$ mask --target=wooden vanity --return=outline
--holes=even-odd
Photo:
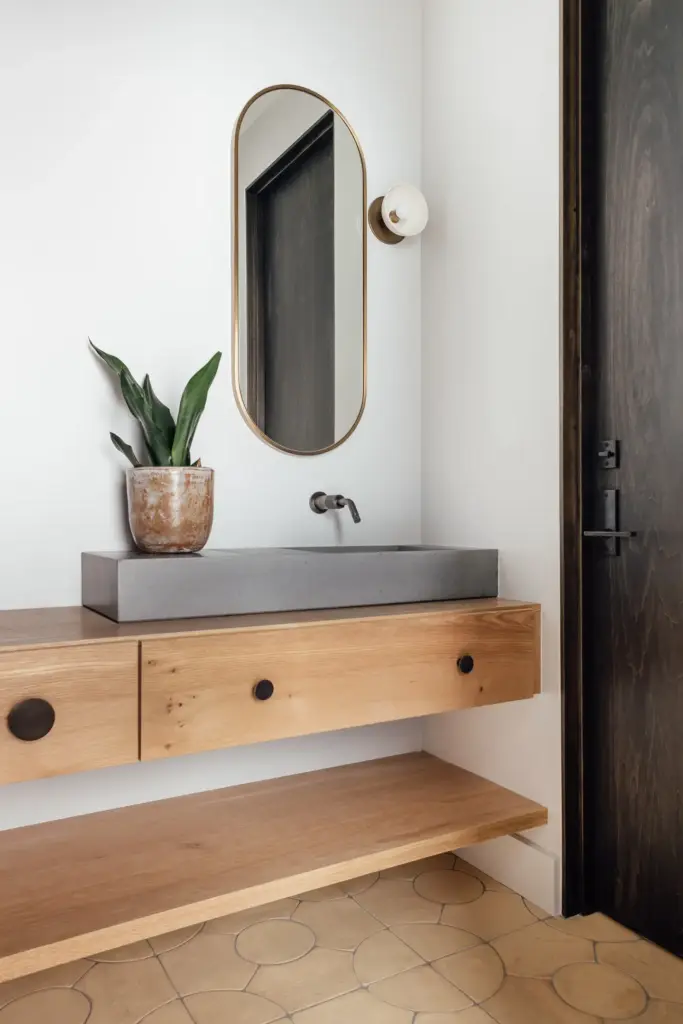
[[[0,613],[0,781],[7,783],[533,697],[540,687],[540,608],[536,605],[487,598],[482,600],[119,625],[81,607]],[[544,824],[548,811],[534,802],[426,754],[416,753],[0,832],[0,981],[119,945],[432,854]]]

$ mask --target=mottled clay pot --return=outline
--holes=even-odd
[[[212,528],[214,499],[214,470],[202,467],[143,467],[128,469],[127,482],[129,521],[134,541],[141,551],[149,553],[186,553],[199,551],[206,545]]]

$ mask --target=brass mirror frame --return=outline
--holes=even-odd
[[[302,456],[312,456],[324,454],[341,446],[355,431],[364,413],[367,396],[367,180],[366,162],[359,139],[349,122],[339,109],[324,96],[314,90],[299,85],[284,83],[266,87],[254,94],[243,107],[235,124],[232,145],[232,234],[232,301],[233,323],[232,352],[232,381],[234,397],[241,415],[254,434],[271,447],[287,454]],[[325,448],[308,451],[292,449],[279,444],[264,433],[250,417],[240,389],[239,328],[239,139],[242,123],[250,107],[260,98],[268,93],[282,90],[291,90],[305,93],[322,101],[344,124],[352,136],[359,154],[362,176],[362,214],[361,218],[362,244],[362,319],[363,373],[361,402],[358,414],[350,428],[341,438]]]

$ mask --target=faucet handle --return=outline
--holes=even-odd
[[[361,518],[356,505],[352,499],[342,497],[340,501],[340,505],[346,506],[349,510],[354,523],[360,523]]]

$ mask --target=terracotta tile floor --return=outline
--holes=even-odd
[[[0,1024],[222,1024],[268,1024],[279,1020],[302,1024],[534,1024],[599,1024],[609,1021],[637,1021],[641,1024],[683,1024],[683,963],[600,915],[567,921],[549,918],[522,898],[449,854],[347,883],[130,946],[0,986]]]

